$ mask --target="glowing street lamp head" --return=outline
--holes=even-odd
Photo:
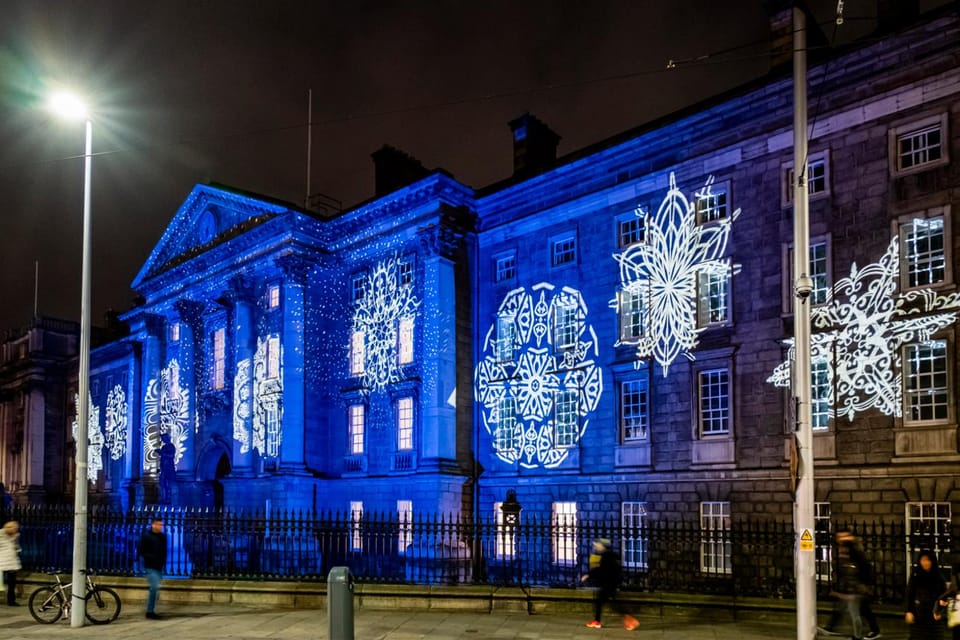
[[[78,120],[84,120],[90,117],[86,106],[80,97],[76,94],[64,91],[59,91],[52,95],[48,103],[48,109],[57,116],[67,119]]]

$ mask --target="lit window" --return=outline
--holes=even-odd
[[[501,282],[513,279],[516,274],[516,259],[514,254],[503,256],[496,259],[495,264],[495,282]]]
[[[821,431],[829,429],[829,422],[832,416],[831,400],[832,396],[832,385],[829,362],[825,360],[812,360],[811,365],[811,419],[812,429]]]
[[[553,563],[568,566],[576,564],[577,559],[576,548],[577,532],[577,506],[575,502],[554,502],[552,506],[552,521]]]
[[[948,419],[949,400],[947,343],[943,340],[933,340],[925,342],[906,345],[904,349],[905,407],[905,419],[911,422],[940,421]]]
[[[169,327],[169,332],[168,334],[170,342],[178,342],[180,339],[180,326],[179,322],[173,322]]]
[[[350,374],[354,376],[358,376],[363,374],[365,370],[365,334],[361,331],[354,331],[351,336],[350,367]]]
[[[938,123],[898,135],[896,139],[897,159],[897,170],[902,171],[918,168],[927,165],[938,164],[943,156],[943,147],[942,124]]]
[[[560,391],[555,394],[554,438],[556,447],[560,448],[572,446],[576,444],[579,431],[578,426],[578,391]]]
[[[413,433],[414,429],[413,408],[413,399],[408,397],[398,399],[397,406],[397,442],[398,450],[404,451],[413,449]]]
[[[829,168],[827,155],[824,151],[810,157],[808,161],[806,179],[808,194],[811,199],[825,195],[829,193]],[[793,202],[795,176],[793,167],[789,167],[785,172],[783,205]]]
[[[280,349],[280,340],[278,336],[270,336],[267,341],[267,360],[266,358],[267,368],[266,377],[269,379],[277,379],[279,376],[281,356]]]
[[[576,346],[578,336],[577,307],[571,304],[558,304],[555,308],[555,323],[554,330],[555,346],[557,350],[566,350],[571,349]]]
[[[410,317],[405,317],[398,320],[398,360],[399,364],[407,364],[413,362],[413,357],[414,319]]]
[[[349,431],[350,453],[354,455],[364,454],[365,411],[364,405],[360,404],[350,405],[349,412]]]
[[[728,195],[726,189],[710,188],[696,195],[695,203],[697,224],[702,224],[721,220],[727,218],[729,214],[728,209]]]
[[[576,236],[567,236],[565,237],[553,240],[552,244],[551,261],[552,266],[559,266],[574,263],[576,259]]]
[[[918,218],[900,226],[900,237],[904,281],[901,283],[906,289],[944,282],[946,265],[944,238],[944,217],[937,216],[928,218]]]
[[[634,568],[647,568],[648,541],[645,526],[645,522],[647,514],[647,506],[645,502],[628,501],[621,504],[621,513],[622,539],[621,544],[623,564],[627,567]]]
[[[620,386],[620,407],[621,441],[625,443],[648,439],[648,385],[646,379],[623,381]]]
[[[398,532],[398,549],[401,554],[405,554],[407,549],[413,544],[413,508],[411,500],[397,500]]]
[[[519,523],[519,513],[517,522],[512,524],[508,523],[505,515],[502,510],[503,502],[494,502],[494,509],[495,535],[495,557],[499,559],[509,559],[514,557],[516,553],[516,528]]]
[[[511,362],[515,359],[517,337],[515,319],[514,315],[501,315],[497,317],[497,333],[495,347],[495,354],[498,362]]]
[[[494,446],[497,451],[504,452],[518,450],[520,442],[520,435],[517,431],[516,412],[516,407],[514,398],[507,396],[499,400],[497,421],[493,436]]]
[[[699,390],[700,408],[699,412],[700,432],[703,436],[725,434],[729,433],[730,415],[729,380],[728,370],[724,368],[699,372]]]
[[[399,270],[399,285],[407,285],[412,283],[414,274],[412,261],[407,260],[399,262],[398,272]]]
[[[273,309],[279,307],[280,301],[280,289],[279,285],[270,285],[268,289],[268,308]]]
[[[634,342],[645,335],[647,315],[648,287],[635,287],[620,291],[619,306],[620,342]]]
[[[361,273],[353,275],[351,282],[351,299],[355,304],[364,298],[367,278],[366,274]]]
[[[352,551],[361,551],[363,547],[362,534],[361,530],[363,518],[363,503],[359,501],[350,501],[350,541]]]
[[[913,564],[921,551],[926,550],[932,551],[938,558],[943,559],[945,554],[952,550],[951,537],[951,522],[952,518],[950,502],[906,502],[906,519],[907,523],[906,538],[906,546],[908,550],[906,556],[906,576],[912,575]]]
[[[618,220],[618,244],[619,248],[624,248],[634,244],[643,242],[645,237],[645,217],[639,210],[629,216]]]
[[[809,300],[813,306],[825,304],[830,290],[829,263],[829,249],[827,241],[820,241],[810,243],[809,260],[810,277],[813,287]],[[794,252],[792,246],[787,252],[787,262],[785,270],[787,277],[785,281],[785,310],[792,311],[794,302]]]
[[[213,389],[218,390],[223,389],[225,385],[225,360],[226,356],[225,333],[225,329],[221,328],[213,331],[213,362],[212,383]]]
[[[729,275],[725,273],[708,272],[698,272],[698,297],[697,302],[698,326],[705,327],[714,324],[721,324],[729,321]]]
[[[715,502],[700,502],[701,543],[700,548],[700,571],[711,574],[728,574],[732,572],[731,559],[732,546],[729,538],[730,522],[730,502],[713,501]]]

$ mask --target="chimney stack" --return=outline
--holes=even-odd
[[[395,147],[389,145],[385,145],[371,154],[375,167],[375,196],[379,197],[413,183],[427,176],[430,172],[415,158]]]
[[[513,136],[514,160],[514,176],[532,175],[546,169],[555,162],[557,149],[560,137],[545,124],[530,113],[525,114],[509,123]]]

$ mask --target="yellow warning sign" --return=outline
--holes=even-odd
[[[814,539],[809,529],[804,529],[800,536],[800,540],[799,547],[801,551],[814,551]]]

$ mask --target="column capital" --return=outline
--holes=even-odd
[[[205,306],[203,303],[197,301],[185,299],[177,300],[173,305],[177,312],[181,321],[191,326],[195,326],[201,323]]]
[[[283,273],[285,280],[294,284],[303,285],[306,283],[307,277],[313,268],[313,263],[300,254],[290,252],[277,256],[274,260],[275,264]]]
[[[434,223],[420,229],[417,235],[423,253],[429,256],[438,256],[452,259],[462,246],[464,234],[460,230],[447,225],[442,222]]]

